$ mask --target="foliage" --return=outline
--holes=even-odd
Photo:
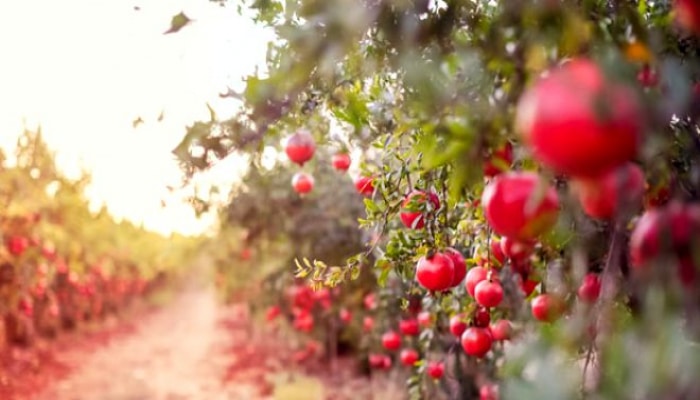
[[[566,59],[589,58],[604,71],[605,80],[625,87],[643,112],[632,117],[642,128],[644,140],[634,160],[646,174],[647,214],[670,198],[692,204],[698,200],[700,142],[698,132],[698,38],[677,24],[684,11],[667,1],[537,1],[309,0],[291,2],[271,1],[243,2],[256,13],[256,20],[275,29],[279,40],[270,45],[267,75],[251,76],[241,97],[244,107],[229,120],[211,120],[204,129],[190,130],[177,153],[188,176],[237,151],[258,154],[301,127],[311,131],[320,146],[341,143],[362,152],[361,175],[374,177],[375,192],[365,203],[366,214],[359,225],[381,237],[369,250],[347,260],[347,268],[372,263],[381,288],[382,331],[396,327],[401,313],[414,316],[420,307],[407,307],[416,295],[434,320],[417,341],[408,341],[422,352],[408,387],[413,398],[430,398],[436,384],[424,377],[426,360],[444,360],[453,371],[439,385],[450,398],[476,398],[497,381],[503,398],[698,398],[700,387],[690,377],[697,375],[698,293],[697,280],[681,289],[676,276],[658,268],[675,269],[679,262],[675,254],[653,263],[655,274],[638,272],[627,251],[637,209],[629,205],[609,222],[588,217],[577,200],[578,176],[566,177],[539,157],[516,121],[524,92],[534,87],[542,74]],[[498,240],[479,202],[485,185],[496,175],[483,173],[494,162],[504,169],[537,172],[555,185],[561,204],[557,226],[538,239],[525,270],[512,259],[500,270],[495,265],[492,242]],[[495,344],[485,358],[467,356],[454,351],[458,341],[448,333],[448,318],[462,313],[473,318],[478,307],[461,285],[449,292],[431,293],[416,282],[416,262],[424,255],[428,258],[450,246],[467,255],[469,267],[479,264],[498,274],[505,293],[502,305],[489,311],[492,320],[508,318],[520,329],[517,341]],[[407,229],[398,221],[405,196],[414,189],[437,194],[440,207],[418,207],[425,216],[425,229]],[[565,303],[566,317],[545,323],[536,321],[528,311],[531,299],[541,292],[557,296]],[[601,274],[601,297],[591,305],[577,297],[577,289],[587,273]],[[598,102],[585,109],[596,122],[610,117],[625,107]],[[492,160],[507,142],[514,146],[513,160]],[[326,263],[315,263],[302,271],[317,279]],[[525,280],[539,283],[531,295],[517,288]],[[605,147],[591,148],[590,160],[601,162]],[[563,97],[558,112],[565,114],[577,105]],[[679,266],[694,277],[697,261]],[[678,224],[689,223],[692,236],[699,230],[687,215]],[[542,184],[531,197],[542,199],[546,193]],[[252,172],[255,180],[265,181],[264,172]],[[326,275],[326,284],[335,285],[337,276]]]

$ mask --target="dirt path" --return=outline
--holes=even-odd
[[[231,357],[220,350],[230,345],[232,335],[219,322],[223,310],[218,307],[213,290],[196,289],[183,294],[166,307],[137,324],[136,332],[119,338],[89,354],[78,351],[59,355],[62,361],[76,369],[69,376],[54,385],[36,400],[187,400],[260,399],[255,388],[242,383],[224,384],[222,380]]]

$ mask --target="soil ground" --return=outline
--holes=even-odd
[[[403,389],[388,382],[402,382],[396,377],[365,378],[357,375],[351,360],[338,360],[333,370],[319,361],[305,366],[295,364],[289,344],[279,335],[254,328],[243,306],[222,307],[216,300],[214,289],[189,289],[161,308],[126,323],[115,323],[104,331],[53,343],[54,350],[45,354],[39,361],[42,365],[37,371],[15,374],[14,391],[5,393],[0,398],[11,400],[292,400],[305,400],[396,399]]]

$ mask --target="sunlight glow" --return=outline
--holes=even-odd
[[[267,41],[272,38],[271,33],[253,25],[249,18],[237,16],[235,7],[224,8],[204,0],[157,1],[137,0],[130,2],[107,0],[37,0],[1,3],[0,46],[4,63],[0,71],[0,146],[11,149],[24,126],[32,129],[41,124],[46,141],[57,153],[57,162],[67,175],[77,176],[83,167],[94,176],[88,195],[96,209],[104,202],[113,215],[131,220],[163,233],[178,232],[189,234],[204,231],[213,222],[212,217],[197,220],[189,205],[181,203],[182,193],[170,193],[165,186],[179,184],[180,172],[171,152],[184,134],[184,127],[197,119],[208,119],[207,101],[222,116],[230,115],[235,109],[235,103],[217,96],[227,88],[242,89],[242,78],[264,63]],[[240,158],[231,158],[200,178],[198,185],[225,184],[235,180],[243,163]],[[176,34],[164,35],[172,16],[183,10],[194,21]],[[131,125],[139,116],[145,121],[135,128]],[[161,199],[168,205],[161,209]]]

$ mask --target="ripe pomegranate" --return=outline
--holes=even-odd
[[[342,322],[346,324],[350,323],[352,320],[352,316],[351,312],[344,308],[339,311],[339,317]]]
[[[441,362],[437,361],[433,361],[428,363],[426,370],[427,374],[432,378],[437,380],[442,378],[444,374],[444,364]]]
[[[450,287],[456,287],[464,280],[467,273],[466,263],[464,258],[460,252],[453,248],[445,248],[444,254],[450,258],[453,264],[454,269],[454,273],[452,281]]]
[[[405,349],[401,351],[400,355],[400,359],[403,365],[408,366],[413,366],[419,359],[419,355],[417,351],[413,349]]]
[[[351,164],[351,159],[349,154],[344,152],[340,152],[342,153],[337,153],[332,156],[332,165],[334,169],[341,171],[347,171]]]
[[[418,321],[415,319],[411,318],[409,319],[403,319],[399,321],[399,330],[403,335],[408,336],[415,336],[419,335],[420,331]]]
[[[406,196],[402,204],[402,211],[400,214],[400,218],[405,227],[416,229],[422,229],[425,224],[425,216],[423,211],[420,210],[425,208],[426,200],[429,200],[432,206],[433,210],[439,209],[440,205],[439,199],[435,193],[431,192],[426,195],[426,193],[418,190],[414,190]]]
[[[475,289],[476,285],[487,278],[488,274],[488,270],[482,267],[476,266],[469,270],[466,276],[465,283],[466,289],[470,296],[475,297]]]
[[[642,87],[649,88],[657,86],[659,81],[659,77],[657,71],[652,69],[648,64],[643,66],[641,70],[637,74],[637,79]]]
[[[626,209],[639,206],[641,202],[645,189],[644,173],[638,165],[632,163],[628,163],[603,175],[599,179],[574,181],[573,185],[577,193],[579,201],[585,213],[593,218],[604,220],[612,219],[621,208]]]
[[[503,254],[515,263],[521,263],[528,260],[534,250],[535,242],[531,241],[520,241],[507,237],[503,237],[500,242],[500,247]]]
[[[688,268],[693,266],[693,249],[700,238],[700,204],[685,204],[678,202],[673,202],[664,207],[652,209],[644,213],[637,222],[630,238],[630,256],[631,262],[638,272],[644,271],[644,266],[664,254],[677,256],[682,274],[683,282],[687,284],[692,282],[688,278],[693,278],[695,268]]]
[[[484,307],[488,308],[497,307],[501,302],[503,298],[503,290],[501,285],[498,281],[492,280],[483,280],[477,284],[474,291],[475,295],[474,296],[477,303]]]
[[[484,164],[484,177],[493,177],[508,170],[513,162],[513,148],[511,143],[507,142],[506,144],[493,152],[489,158]]]
[[[370,367],[377,369],[389,369],[391,366],[391,359],[388,355],[380,354],[369,354],[368,360]]]
[[[368,310],[373,310],[377,308],[376,295],[373,293],[369,293],[364,297],[363,301],[364,307]]]
[[[426,328],[431,326],[432,324],[432,318],[430,313],[426,311],[422,311],[424,312],[420,312],[417,316],[417,320],[420,326]]]
[[[314,178],[309,174],[302,172],[297,172],[293,177],[292,181],[292,185],[295,191],[300,194],[305,194],[310,193],[314,186]]]
[[[365,332],[369,332],[373,330],[375,324],[373,318],[369,316],[365,316],[363,319],[363,329]]]
[[[491,260],[494,266],[495,267],[500,269],[505,263],[506,259],[506,255],[502,248],[502,239],[492,238],[490,242]]]
[[[315,142],[311,134],[307,130],[301,129],[286,139],[285,148],[285,152],[291,161],[302,166],[313,157],[315,150]]]
[[[373,178],[371,177],[366,177],[362,176],[357,178],[354,182],[355,187],[358,193],[366,197],[370,196],[374,193]]]
[[[587,273],[584,277],[582,282],[578,289],[577,293],[580,300],[587,303],[592,303],[596,302],[600,294],[601,288],[601,281],[599,275],[594,273]]]
[[[397,350],[401,347],[401,338],[399,334],[393,331],[389,331],[385,333],[381,337],[383,347],[388,350],[392,351]]]
[[[676,18],[679,24],[684,28],[696,34],[700,34],[700,3],[696,0],[675,0],[674,7]]]
[[[469,327],[469,328],[465,330],[461,338],[461,342],[464,352],[469,355],[480,358],[486,355],[492,347],[493,339],[488,328]]]
[[[510,321],[505,319],[501,319],[490,325],[489,329],[490,329],[492,336],[494,341],[502,341],[509,340],[512,335],[512,326]]]
[[[266,314],[266,319],[267,321],[271,321],[277,318],[281,313],[280,307],[275,305],[276,306],[271,306],[267,309]]]
[[[467,328],[467,324],[464,320],[464,315],[455,315],[450,318],[449,323],[449,329],[452,334],[457,337],[461,337],[461,336]]]
[[[529,172],[509,172],[498,176],[486,186],[482,195],[482,203],[486,219],[495,232],[503,236],[525,241],[531,240],[548,231],[555,225],[558,217],[559,200],[556,190],[535,173]]]
[[[479,392],[479,400],[499,400],[499,389],[497,385],[493,384],[486,384],[481,386]]]
[[[537,320],[545,322],[552,322],[558,319],[564,311],[564,303],[558,298],[549,294],[540,294],[531,301],[532,313]]]
[[[536,160],[560,174],[581,177],[591,177],[598,176],[636,157],[641,140],[642,121],[644,116],[640,103],[631,89],[605,77],[601,68],[590,59],[580,58],[568,62],[551,71],[523,94],[518,105],[516,119],[516,128],[530,148]]]
[[[479,327],[488,327],[490,323],[490,313],[488,309],[482,306],[477,308],[474,312],[472,318],[472,322],[474,326]]]
[[[6,242],[6,248],[12,255],[17,256],[21,256],[26,250],[29,246],[29,239],[23,236],[14,235],[9,237]]]
[[[445,290],[451,287],[454,276],[454,267],[451,258],[441,253],[437,253],[431,256],[433,257],[425,256],[418,261],[416,271],[416,279],[421,286],[431,291],[440,291]]]

